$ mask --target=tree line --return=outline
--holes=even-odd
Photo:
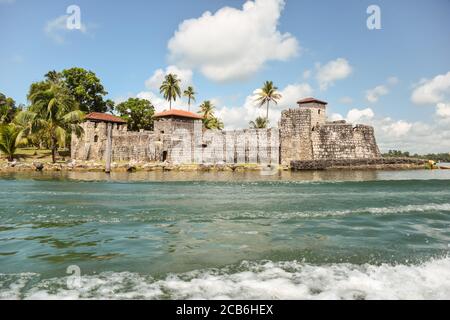
[[[430,153],[422,155],[416,154],[418,153],[411,154],[411,153],[407,151],[395,150],[389,150],[388,152],[383,154],[384,157],[394,157],[415,158],[419,158],[431,160],[438,162],[450,162],[450,153]]]
[[[155,113],[155,109],[151,101],[145,99],[131,98],[116,105],[112,100],[105,98],[108,94],[100,80],[94,72],[81,68],[76,67],[59,71],[53,70],[44,75],[44,79],[31,84],[27,94],[28,105],[16,105],[16,101],[0,92],[0,151],[6,155],[9,161],[13,160],[14,154],[19,147],[33,147],[51,150],[52,160],[55,163],[59,149],[70,145],[71,134],[81,135],[83,133],[80,125],[85,115],[92,112],[115,113],[126,121],[129,131],[153,130],[153,117]],[[169,103],[169,109],[172,109],[172,103],[183,96],[187,99],[189,112],[192,103],[196,101],[197,93],[193,86],[188,86],[185,90],[181,91],[181,81],[176,74],[167,74],[160,87],[160,93]],[[272,102],[276,104],[281,97],[272,81],[266,81],[259,91],[255,102],[260,107],[266,107],[266,117],[259,117],[249,123],[251,128],[267,128],[269,124],[269,106]],[[222,130],[225,124],[215,114],[215,105],[208,99],[200,104],[198,113],[203,117],[204,128]]]

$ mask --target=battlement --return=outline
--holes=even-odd
[[[171,110],[160,113],[155,120],[154,131],[131,132],[127,130],[126,124],[122,119],[109,115],[96,114],[83,123],[84,135],[80,138],[72,136],[72,159],[103,161],[106,157],[106,147],[108,139],[108,128],[111,127],[111,161],[166,162],[177,164],[203,163],[212,164],[235,164],[252,163],[289,165],[293,161],[307,161],[331,159],[369,159],[381,157],[375,138],[373,127],[365,125],[353,125],[343,120],[329,122],[326,116],[326,102],[311,98],[298,101],[299,107],[282,111],[279,128],[263,129],[248,129],[228,131],[214,130],[205,130],[199,115],[180,110]]]

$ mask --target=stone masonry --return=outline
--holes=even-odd
[[[166,161],[175,164],[197,164],[254,163],[279,164],[279,135],[277,129],[239,130],[233,131],[204,130],[201,120],[189,121],[175,121],[171,119],[156,121],[154,131],[131,132],[126,130],[126,125],[113,124],[112,137],[112,161],[161,162]],[[72,159],[101,161],[105,160],[105,155],[107,135],[107,123],[86,121],[82,125],[85,133],[79,138],[72,136]]]
[[[283,111],[280,122],[280,153],[281,163],[285,165],[290,165],[292,161],[320,160],[335,159],[365,159],[382,158],[375,139],[373,127],[364,125],[354,125],[346,123],[344,120],[340,121],[328,122],[326,116],[326,103],[315,99],[304,99],[307,101],[299,101],[299,108]]]
[[[381,158],[372,127],[364,125],[352,125],[344,121],[328,122],[326,116],[326,103],[312,98],[300,100],[298,108],[283,111],[278,128],[264,129],[249,129],[226,131],[204,129],[201,120],[185,118],[158,118],[155,122],[153,131],[130,132],[123,123],[112,123],[112,161],[165,162],[176,164],[276,164],[291,165],[291,161],[305,161],[351,159],[372,159]],[[82,124],[85,133],[79,138],[72,136],[72,159],[102,161],[106,159],[107,122],[88,120]]]

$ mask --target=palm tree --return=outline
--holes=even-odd
[[[259,90],[257,99],[255,101],[259,103],[259,107],[261,107],[265,105],[267,106],[266,118],[268,121],[269,115],[269,106],[270,102],[275,102],[273,103],[277,104],[279,99],[281,99],[281,94],[277,91],[278,89],[273,83],[272,81],[266,81],[261,89]]]
[[[269,121],[267,118],[259,117],[257,117],[255,121],[251,121],[249,122],[250,128],[255,129],[263,129],[268,127]]]
[[[215,117],[214,112],[215,107],[214,106],[210,101],[204,101],[200,106],[200,110],[201,111],[197,112],[203,116],[203,123],[206,129],[216,129],[221,130],[225,127],[223,123],[219,118]]]
[[[23,124],[23,134],[29,134],[39,132],[43,134],[47,134],[50,138],[50,142],[52,153],[52,162],[56,163],[56,155],[58,146],[64,146],[67,133],[74,133],[81,136],[82,129],[79,123],[84,119],[84,113],[78,109],[78,105],[65,87],[60,84],[54,83],[48,83],[47,86],[42,86],[40,90],[35,90],[30,93],[29,99],[32,104],[28,111],[23,111],[18,114],[16,121]]]
[[[20,136],[21,129],[13,124],[9,124],[0,126],[0,151],[7,155],[8,161],[12,162],[17,148],[20,143]]]
[[[208,122],[206,127],[209,129],[213,129],[222,130],[224,129],[224,124],[219,118],[215,117],[212,117]]]
[[[204,119],[209,119],[214,117],[214,110],[215,108],[213,104],[208,100],[209,101],[204,101],[200,106],[200,110],[198,113],[202,115]]]
[[[176,102],[177,96],[181,98],[180,81],[179,79],[178,79],[176,74],[169,74],[165,76],[165,79],[162,84],[160,88],[160,93],[163,94],[164,98],[169,101],[170,105],[170,109],[171,111],[171,106],[172,100]]]
[[[188,87],[183,93],[184,96],[188,98],[188,111],[190,111],[191,100],[195,102],[195,96],[196,92],[195,92],[193,87],[192,86],[188,86]]]

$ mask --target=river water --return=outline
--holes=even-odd
[[[116,173],[109,176],[102,173],[20,173],[0,174],[0,299],[321,299],[450,299],[450,171],[359,171],[285,172],[272,176],[262,176],[257,173]]]

